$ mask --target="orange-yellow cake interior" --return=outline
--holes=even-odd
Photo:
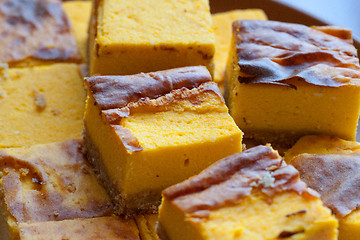
[[[230,113],[239,127],[244,131],[245,137],[255,139],[261,142],[273,142],[290,148],[302,135],[315,134],[333,135],[349,140],[355,140],[356,129],[359,116],[360,102],[360,69],[356,51],[352,44],[351,33],[347,30],[335,27],[318,27],[310,28],[302,25],[268,21],[247,20],[234,22],[232,42],[227,70],[227,77],[226,98]],[[301,32],[297,38],[293,32]],[[308,39],[318,39],[312,42]],[[278,44],[282,48],[277,48]],[[349,56],[344,53],[349,52]]]
[[[1,70],[0,91],[0,147],[18,147],[41,143],[48,143],[58,141],[63,141],[70,138],[81,138],[81,133],[83,126],[83,118],[85,103],[85,92],[82,79],[78,65],[74,64],[54,64],[52,65],[42,66],[27,68],[17,68],[5,69]]]
[[[201,65],[207,66],[209,71],[213,72],[213,58],[215,50],[214,35],[211,23],[211,17],[208,0],[179,1],[175,0],[134,0],[130,3],[122,0],[100,0],[96,3],[90,30],[90,76],[96,74],[104,75],[117,74],[123,75],[162,70],[178,67]]]

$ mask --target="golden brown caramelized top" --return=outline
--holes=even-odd
[[[218,161],[197,175],[181,183],[171,186],[163,191],[163,196],[170,200],[186,213],[194,217],[206,217],[211,210],[233,205],[238,203],[246,196],[250,195],[253,188],[258,189],[266,195],[270,197],[279,192],[288,191],[293,191],[307,197],[318,197],[317,193],[307,187],[305,183],[300,180],[298,172],[293,166],[287,165],[278,154],[269,146],[258,146],[240,153],[234,154]]]
[[[70,23],[62,8],[61,1],[55,0],[0,0],[0,45],[1,49],[0,62],[7,63],[11,65],[23,60],[30,58],[41,60],[54,61],[69,61],[76,62],[81,60],[75,40],[72,33]]]
[[[100,216],[104,216],[112,214],[112,205],[108,196],[105,191],[99,184],[94,173],[84,158],[82,151],[82,141],[78,140],[68,140],[68,141],[49,144],[35,145],[29,148],[9,149],[4,149],[0,151],[0,170],[2,174],[2,186],[5,205],[10,215],[18,222],[37,222]]]
[[[355,210],[360,204],[360,171],[360,155],[359,151],[348,154],[301,154],[291,160],[294,167],[298,169],[302,180],[308,184],[308,186],[319,192],[322,200],[326,206],[330,208],[336,216],[343,217]]]
[[[340,86],[348,84],[359,85],[360,75],[360,68],[356,50],[352,43],[351,31],[337,27],[330,26],[324,27],[308,27],[303,25],[271,21],[249,20],[233,22],[233,32],[235,40],[239,66],[241,70],[241,75],[238,80],[243,83],[267,83],[287,85],[286,80],[291,79],[295,79],[302,80],[315,85],[334,87]]]
[[[123,76],[94,76],[86,79],[86,83],[96,102],[100,110],[104,110],[125,107],[128,103],[135,102],[141,99],[154,99],[169,93],[173,90],[184,88],[192,89],[197,87],[203,83],[211,81],[211,76],[206,67],[200,66],[196,66],[194,67],[185,67],[162,71]]]
[[[131,133],[128,129],[126,129],[119,125],[121,119],[130,115],[133,110],[146,109],[154,109],[161,111],[162,107],[169,105],[181,99],[187,99],[195,104],[201,104],[200,95],[205,92],[211,92],[217,95],[220,101],[224,101],[216,84],[212,80],[211,76],[206,67],[202,66],[193,66],[148,73],[142,73],[134,75],[120,76],[95,76],[87,78],[85,82],[88,88],[89,94],[93,96],[95,102],[105,120],[112,125],[126,147],[130,151],[139,151],[143,150],[138,141]]]

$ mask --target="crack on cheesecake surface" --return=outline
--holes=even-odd
[[[171,201],[186,213],[194,217],[207,217],[209,211],[230,205],[235,205],[245,197],[250,195],[252,190],[256,188],[269,197],[271,197],[279,192],[288,191],[292,191],[309,198],[320,197],[317,193],[306,186],[304,182],[300,181],[298,171],[290,165],[286,165],[278,153],[272,150],[270,146],[258,146],[237,154],[232,155],[214,164],[199,174],[184,182],[175,185],[168,188],[163,191],[163,196]]]
[[[161,192],[164,188],[181,181],[199,172],[213,162],[230,154],[241,151],[241,144],[242,134],[228,113],[228,110],[217,86],[206,67],[202,66],[193,66],[149,73],[123,76],[94,76],[86,79],[88,94],[85,117],[84,139],[88,158],[98,171],[101,180],[106,187],[116,205],[116,214],[131,216],[138,213],[155,213],[161,200]]]
[[[151,108],[159,110],[176,101],[182,99],[191,99],[193,104],[200,104],[197,99],[200,94],[207,91],[211,91],[215,93],[223,103],[224,101],[219,90],[211,80],[211,76],[206,67],[198,66],[191,67],[179,68],[149,73],[142,73],[134,75],[120,76],[94,76],[86,79],[86,83],[95,101],[94,103],[100,108],[103,119],[111,124],[128,150],[134,152],[143,150],[136,137],[132,135],[130,131],[120,126],[121,119],[130,115],[132,111],[144,110]]]
[[[360,67],[356,49],[352,44],[351,31],[349,30],[331,26],[323,27],[308,27],[300,24],[284,23],[272,21],[245,21],[237,21],[233,23],[233,33],[235,37],[237,51],[237,55],[239,60],[238,64],[241,70],[241,74],[238,80],[242,83],[264,83],[284,85],[296,88],[296,86],[286,82],[288,79],[296,79],[305,81],[311,84],[320,86],[337,87],[345,85],[359,85],[358,79],[360,79]]]
[[[347,154],[301,154],[291,160],[291,164],[299,171],[302,179],[307,185],[320,193],[322,200],[326,206],[330,208],[337,217],[343,217],[349,214],[356,209],[357,209],[360,204],[360,194],[359,190],[360,186],[360,176],[359,172],[360,164],[360,153],[358,152]]]

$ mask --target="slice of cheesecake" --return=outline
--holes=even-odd
[[[90,28],[90,44],[89,48],[90,58],[90,76],[95,74],[102,75],[121,75],[136,74],[142,72],[149,72],[179,67],[201,65],[207,66],[209,71],[213,72],[213,58],[215,50],[214,37],[208,0],[193,0],[189,1],[167,0],[132,0],[131,3],[121,0],[96,0]]]
[[[302,25],[271,21],[245,20],[233,22],[233,34],[231,51],[228,64],[227,77],[226,98],[231,115],[240,128],[244,131],[245,137],[266,143],[271,142],[286,147],[290,147],[302,136],[310,134],[318,134],[333,135],[349,140],[355,140],[356,128],[359,116],[360,102],[360,68],[356,50],[352,43],[351,31],[337,27],[309,27]]]
[[[70,22],[63,9],[61,1],[53,0],[0,0],[0,49],[1,47],[0,63],[7,63],[11,67],[21,67],[58,62],[80,62],[81,60],[73,34]]]
[[[109,189],[111,195],[117,204],[117,212],[128,215],[138,212],[155,212],[161,199],[161,191],[168,186],[181,181],[199,172],[217,160],[230,154],[241,151],[242,132],[238,128],[231,117],[216,84],[211,81],[211,77],[206,67],[186,67],[150,73],[124,76],[95,76],[87,79],[88,97],[85,116],[85,141],[88,157],[100,172],[100,176],[104,183]]]
[[[83,119],[86,96],[82,77],[79,68],[78,64],[61,63],[49,65],[24,68],[0,69],[0,148],[28,146],[35,144],[49,143],[59,141],[64,141],[70,138],[81,138],[81,132],[83,128]]]
[[[339,240],[360,239],[360,211],[358,207],[360,204],[360,194],[358,190],[360,187],[360,176],[359,172],[360,164],[360,143],[351,141],[346,141],[336,137],[330,136],[304,136],[286,153],[285,158],[288,162],[298,169],[302,180],[321,194],[321,198],[326,206],[330,208],[339,221]]]
[[[58,221],[66,219],[87,218],[102,216],[110,216],[113,212],[113,207],[110,199],[105,190],[100,186],[96,177],[92,169],[87,162],[82,152],[83,145],[81,140],[66,140],[68,141],[48,144],[35,145],[25,148],[12,148],[0,150],[0,171],[1,175],[0,184],[1,189],[0,194],[1,209],[0,228],[0,236],[7,236],[11,239],[17,239],[20,223],[30,223],[50,221]]]
[[[159,211],[159,221],[157,230],[161,239],[179,240],[184,239],[200,240],[207,239],[237,239],[241,240],[266,239],[301,239],[324,240],[337,239],[337,219],[331,215],[330,210],[324,207],[316,192],[308,188],[305,183],[300,180],[297,170],[290,165],[286,165],[282,158],[269,146],[258,146],[240,153],[232,155],[218,161],[197,175],[181,183],[171,186],[163,191],[163,199]]]

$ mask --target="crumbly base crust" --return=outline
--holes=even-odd
[[[153,214],[158,212],[158,207],[161,202],[161,191],[157,192],[151,190],[128,196],[120,192],[115,183],[112,181],[107,173],[107,169],[103,163],[104,162],[100,153],[100,152],[93,142],[87,131],[86,126],[83,132],[84,138],[84,153],[86,154],[87,158],[90,163],[94,168],[96,174],[101,183],[107,191],[113,201],[115,214],[127,217],[131,217],[138,214],[144,214],[149,213]]]
[[[247,149],[255,146],[262,145],[269,143],[271,144],[273,148],[278,150],[281,155],[295,144],[299,138],[301,138],[303,134],[302,135],[293,133],[294,134],[288,133],[283,133],[272,131],[244,131],[244,134],[243,141],[246,146]]]

